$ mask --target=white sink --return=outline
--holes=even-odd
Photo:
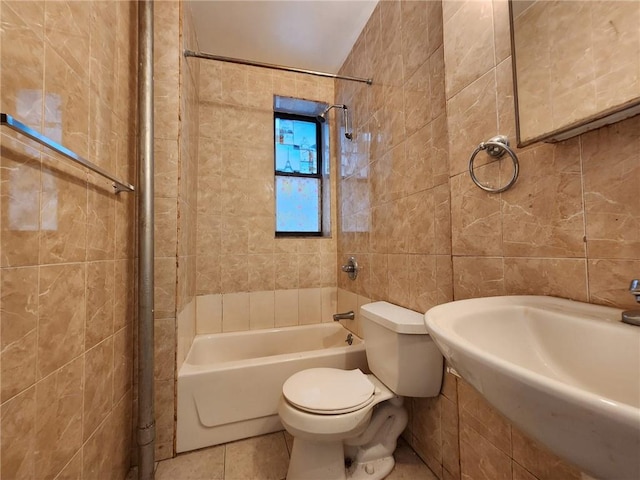
[[[452,302],[434,307],[425,314],[425,322],[431,335],[449,363],[499,411],[523,431],[587,473],[601,480],[640,480],[640,327],[620,323],[621,310],[551,297],[537,296],[511,296],[472,299]]]

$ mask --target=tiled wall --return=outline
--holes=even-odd
[[[183,58],[183,48],[197,49],[190,11],[187,3],[180,1],[163,1],[154,3],[155,37],[154,53],[155,107],[154,140],[155,170],[155,312],[155,398],[156,428],[156,459],[171,458],[174,453],[175,425],[175,384],[177,368],[176,356],[183,353],[195,334],[195,227],[197,192],[195,187],[197,174],[198,91],[199,65],[196,60]]]
[[[339,188],[339,227],[338,252],[340,263],[350,255],[355,255],[362,269],[355,281],[339,273],[338,310],[357,310],[370,300],[385,300],[420,312],[453,299],[449,183],[449,166],[441,2],[402,2],[388,1],[379,3],[342,68],[342,73],[374,78],[372,86],[337,81],[336,102],[349,104],[354,114],[355,143],[341,143],[342,158]],[[457,424],[458,418],[455,378],[447,376],[445,393],[434,399],[408,399],[405,403],[411,415],[404,436],[439,478],[460,478]],[[346,327],[361,333],[358,314],[354,321],[343,321]]]
[[[109,183],[2,126],[0,201],[0,357],[1,371],[0,394],[0,475],[4,478],[124,478],[129,467],[132,399],[135,219],[134,215],[135,195],[126,193],[115,196]],[[0,4],[1,36],[1,109],[130,183],[136,184],[136,2],[18,2],[4,1]]]
[[[273,139],[273,100],[276,95],[333,103],[334,89],[330,79],[211,61],[202,61],[200,65],[200,116],[198,174],[196,295],[244,294],[234,297],[249,313],[251,292],[255,300],[258,291],[275,302],[279,292],[307,292],[332,287],[336,285],[336,255],[335,212],[331,222],[334,234],[332,238],[275,238]],[[272,315],[254,324],[253,328],[273,327],[283,320]],[[252,327],[248,316],[244,322],[227,321],[237,329],[248,329]],[[331,182],[335,185],[336,160],[331,158]],[[335,199],[335,188],[331,188],[332,194]]]
[[[339,186],[339,259],[355,253],[364,268],[362,278],[353,283],[340,275],[338,305],[358,305],[369,298],[386,300],[420,311],[446,300],[505,294],[546,294],[620,307],[634,307],[634,301],[625,289],[640,270],[640,199],[636,191],[640,181],[640,116],[555,145],[540,144],[517,152],[521,163],[520,179],[512,189],[499,195],[486,194],[473,184],[466,170],[469,156],[480,142],[501,133],[516,143],[507,2],[503,0],[459,2],[426,2],[381,2],[343,66],[344,73],[375,78],[372,87],[337,82],[336,101],[348,103],[356,114],[356,145],[342,145],[343,163]],[[466,383],[448,374],[441,395],[435,399],[413,399],[409,403],[411,421],[405,436],[440,479],[535,479],[580,478],[580,473],[545,450],[503,419]],[[497,183],[511,177],[506,161],[479,167],[476,174],[484,181]]]
[[[340,138],[341,162],[339,176],[339,232],[338,243],[339,265],[351,255],[355,255],[362,269],[354,282],[341,272],[338,278],[339,287],[366,298],[381,299],[419,311],[452,299],[449,188],[443,65],[443,52],[439,2],[380,2],[342,68],[344,74],[375,78],[373,86],[343,81],[337,81],[336,101],[351,106],[355,136],[354,143]]]
[[[333,314],[337,312],[337,296],[336,287],[259,291],[201,295],[197,297],[196,308],[196,334],[203,334],[227,332],[322,323],[333,321]]]
[[[521,174],[515,187],[499,195],[485,194],[473,185],[466,170],[467,157],[480,140],[501,132],[514,139],[515,131],[507,7],[505,2],[445,3],[444,19],[448,122],[451,155],[452,245],[454,260],[454,290],[456,299],[499,294],[547,294],[619,307],[633,307],[635,301],[625,290],[640,268],[640,212],[640,198],[636,193],[640,178],[640,116],[555,144],[539,144],[518,152],[521,164]],[[512,173],[501,161],[503,171],[497,172],[495,164],[478,169],[487,181],[503,180]],[[465,58],[488,58],[487,62],[474,64],[446,59],[456,57],[455,47],[471,51]]]

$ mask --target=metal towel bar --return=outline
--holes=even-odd
[[[10,114],[0,113],[0,124],[5,125],[17,132],[47,147],[69,159],[114,182],[113,185],[116,194],[123,192],[132,192],[136,189],[130,184],[122,181],[111,174],[72,151],[54,141],[15,119]]]

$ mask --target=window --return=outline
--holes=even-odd
[[[323,216],[322,212],[323,198],[323,151],[321,126],[316,117],[276,111],[274,115],[276,225],[276,236],[321,236],[323,232]]]

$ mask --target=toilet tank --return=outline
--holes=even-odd
[[[443,372],[443,357],[428,332],[422,314],[384,301],[363,305],[360,310],[367,361],[371,372],[391,390],[398,395],[414,397],[430,397],[437,396],[441,388]]]

